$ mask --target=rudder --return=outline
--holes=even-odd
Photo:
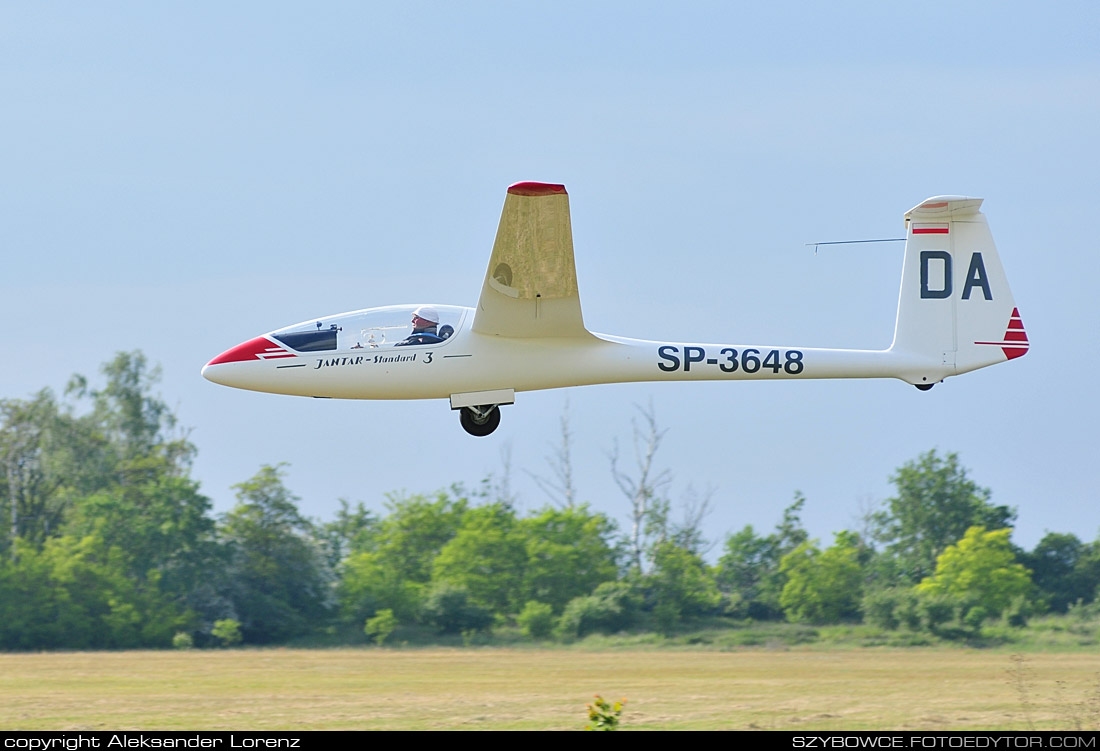
[[[1028,341],[985,217],[980,210],[982,199],[953,196],[940,196],[928,199],[906,213],[907,237],[896,328],[891,352],[912,356],[917,365],[903,376],[906,381],[920,386],[932,384],[948,376],[960,374],[1026,354]]]

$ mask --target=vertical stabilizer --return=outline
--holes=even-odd
[[[984,214],[980,210],[982,199],[941,195],[927,200],[905,214],[907,237],[896,328],[891,352],[912,356],[917,365],[904,379],[917,385],[930,385],[945,377],[974,370],[1026,354],[1029,345]]]

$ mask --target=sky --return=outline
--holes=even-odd
[[[199,448],[194,473],[219,514],[233,506],[233,487],[267,464],[285,462],[286,482],[308,516],[327,520],[343,498],[384,513],[387,495],[504,482],[524,512],[551,502],[534,477],[548,477],[567,414],[578,497],[626,525],[629,505],[610,474],[610,453],[632,467],[632,436],[650,410],[664,434],[654,463],[673,478],[665,490],[674,507],[693,495],[712,498],[704,529],[714,543],[747,524],[769,531],[798,491],[806,495],[803,523],[824,544],[892,494],[891,473],[928,450],[955,452],[973,480],[1019,512],[1014,542],[1031,549],[1048,530],[1096,540],[1100,525],[1095,465],[1100,457],[1096,291],[1100,270],[1091,222],[1100,192],[1100,7],[1094,2],[930,2],[919,3],[395,2],[4,3],[0,17],[0,309],[8,322],[0,398],[24,398],[47,386],[60,393],[73,372],[91,377],[117,352],[139,350],[162,369],[158,390]],[[904,212],[934,194],[980,196],[1032,346],[1027,357],[946,381],[925,394],[896,380],[607,385],[518,394],[492,437],[467,437],[444,401],[392,402],[317,400],[230,390],[201,379],[201,365],[238,342],[297,321],[368,307],[407,303],[476,304],[507,185],[522,180],[561,182],[569,189],[578,277],[586,325],[596,332],[646,339],[885,349],[892,338],[902,254],[901,243],[812,247],[807,243],[902,236]]]

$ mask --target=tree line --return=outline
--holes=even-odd
[[[661,436],[650,410],[635,433],[637,468],[622,469],[614,452],[611,468],[632,512],[624,529],[604,513],[576,500],[568,451],[570,434],[563,417],[562,446],[550,462],[554,477],[539,484],[556,490],[557,502],[531,512],[518,512],[509,493],[489,485],[472,491],[458,485],[429,494],[390,495],[381,514],[343,501],[333,520],[317,521],[302,515],[279,466],[266,466],[234,488],[237,504],[218,518],[190,472],[195,451],[164,402],[153,394],[158,372],[136,351],[120,354],[102,367],[102,386],[75,375],[61,397],[46,389],[29,398],[0,400],[0,570],[0,649],[156,647],[226,643],[271,644],[318,637],[355,644],[369,637],[382,644],[395,630],[467,635],[514,628],[535,639],[574,640],[591,633],[646,629],[669,635],[702,621],[735,625],[749,620],[785,620],[818,624],[863,621],[882,628],[925,631],[947,638],[970,636],[992,619],[1019,626],[1030,616],[1093,603],[1100,580],[1100,541],[1083,542],[1072,534],[1048,533],[1031,552],[1019,549],[1009,540],[1015,513],[970,479],[956,456],[929,451],[899,468],[891,478],[896,492],[854,530],[839,531],[828,546],[810,539],[799,518],[807,500],[797,493],[770,533],[746,527],[725,537],[716,565],[707,563],[703,524],[708,493],[677,524],[664,491],[669,475],[653,468]]]

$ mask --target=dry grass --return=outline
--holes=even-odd
[[[623,718],[623,729],[770,729],[823,730],[1070,729],[1095,722],[1100,655],[1028,655],[1022,671],[1005,653],[920,649],[898,650],[872,649],[717,652],[466,649],[462,650],[275,650],[14,654],[0,655],[0,729],[239,729],[580,729],[586,721],[585,705],[595,693],[629,700]]]

